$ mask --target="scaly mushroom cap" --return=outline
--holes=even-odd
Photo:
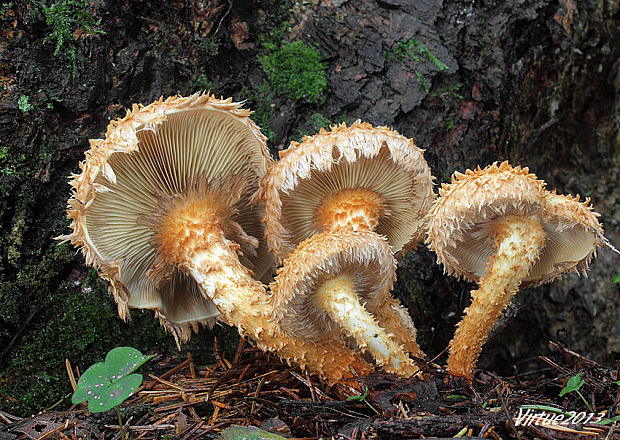
[[[423,231],[422,224],[423,218],[433,199],[431,171],[423,157],[423,150],[416,147],[413,141],[386,127],[373,127],[369,124],[358,121],[348,127],[344,124],[332,126],[330,132],[323,130],[311,137],[305,137],[301,143],[293,142],[287,150],[280,153],[280,160],[270,167],[262,182],[256,197],[266,201],[265,219],[267,239],[271,250],[281,261],[301,242],[316,233],[321,232],[322,216],[326,213],[318,210],[331,197],[337,197],[339,191],[355,190],[370,191],[378,196],[377,211],[380,217],[374,231],[386,237],[395,253]]]
[[[193,279],[177,269],[168,269],[163,276],[152,240],[153,231],[142,219],[153,217],[162,202],[183,193],[190,186],[237,174],[247,184],[232,217],[230,240],[240,240],[239,247],[246,251],[241,260],[260,277],[270,269],[272,262],[261,239],[264,234],[260,219],[260,206],[248,207],[247,203],[270,161],[264,138],[259,129],[249,118],[250,112],[230,99],[225,100],[199,93],[186,97],[163,98],[147,106],[134,105],[125,117],[109,124],[105,139],[90,140],[91,149],[86,152],[86,160],[80,164],[81,174],[71,176],[72,196],[69,200],[67,212],[73,232],[60,238],[80,247],[87,263],[97,268],[100,275],[110,283],[110,290],[118,305],[120,317],[127,318],[129,307],[154,309],[164,325],[185,341],[199,323],[210,324],[218,314],[216,306],[204,297]]]
[[[558,195],[545,189],[545,183],[529,172],[528,168],[512,167],[507,162],[491,164],[484,169],[468,170],[464,173],[455,173],[450,184],[443,184],[439,192],[440,196],[429,210],[427,229],[429,246],[437,255],[438,262],[444,265],[446,272],[474,281],[486,275],[489,260],[497,251],[491,232],[495,220],[507,215],[534,216],[542,224],[546,239],[539,256],[521,286],[536,285],[547,282],[576,267],[583,272],[595,252],[595,246],[608,246],[596,214],[588,204],[589,200],[583,203],[570,196]]]
[[[354,231],[340,230],[337,234],[319,233],[302,242],[286,260],[283,267],[279,268],[277,278],[270,286],[274,312],[283,329],[293,334],[304,335],[310,340],[319,340],[340,330],[336,323],[315,304],[315,294],[324,282],[338,276],[347,275],[352,278],[357,296],[362,304],[377,304],[388,300],[395,277],[396,264],[390,247],[385,239],[370,231]]]

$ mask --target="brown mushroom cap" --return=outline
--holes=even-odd
[[[255,250],[251,244],[252,240],[263,238],[260,207],[246,205],[270,161],[264,138],[259,129],[249,118],[250,111],[241,108],[240,104],[203,94],[195,94],[188,97],[173,97],[155,102],[145,107],[134,105],[125,117],[109,124],[105,139],[91,140],[91,149],[86,152],[86,160],[80,164],[81,174],[71,176],[73,189],[67,212],[74,232],[62,238],[81,248],[87,263],[96,267],[102,277],[110,282],[110,290],[118,304],[120,317],[127,317],[129,307],[155,309],[162,322],[183,340],[189,338],[189,328],[195,328],[197,323],[210,324],[218,314],[216,306],[201,294],[200,289],[192,278],[175,268],[170,268],[163,278],[152,275],[157,268],[156,251],[152,243],[152,231],[141,219],[153,216],[161,202],[182,192],[195,182],[238,174],[248,184],[231,220],[243,228],[241,235],[232,233],[229,239],[248,238],[239,245],[246,250],[241,260],[260,277],[273,265],[262,240]]]
[[[317,208],[323,204],[326,198],[340,191],[361,189],[370,191],[378,195],[381,203],[379,217],[375,232],[386,236],[395,253],[421,232],[422,220],[434,197],[430,169],[423,157],[423,150],[416,147],[413,141],[386,127],[373,127],[369,124],[357,121],[349,127],[344,124],[332,127],[329,132],[322,129],[317,135],[304,138],[302,143],[293,142],[288,150],[281,152],[281,159],[270,168],[261,183],[258,196],[267,202],[265,219],[267,238],[271,251],[282,261],[302,241],[322,230]]]
[[[445,268],[448,273],[476,281],[486,275],[489,260],[497,250],[491,232],[494,220],[506,215],[536,216],[541,223],[547,238],[538,258],[521,286],[536,285],[547,282],[576,267],[584,271],[595,252],[596,246],[609,245],[603,235],[603,230],[597,219],[598,215],[588,204],[589,200],[581,204],[578,197],[564,196],[545,190],[545,183],[529,172],[528,168],[512,167],[506,162],[490,165],[483,169],[467,170],[465,174],[455,173],[450,184],[443,184],[439,192],[440,196],[428,213],[428,241],[432,250],[436,252],[438,260]]]
[[[339,234],[319,233],[302,242],[289,257],[278,271],[277,279],[270,285],[274,313],[284,329],[292,334],[303,335],[310,340],[319,340],[339,330],[337,325],[315,302],[317,290],[328,280],[336,276],[347,275],[351,277],[355,286],[355,291],[361,303],[370,305],[383,302],[390,298],[390,292],[395,279],[396,264],[387,241],[374,233],[366,231],[340,231]]]

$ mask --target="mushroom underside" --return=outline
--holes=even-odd
[[[540,256],[530,269],[527,275],[522,281],[523,285],[530,285],[539,283],[546,275],[565,272],[568,266],[573,267],[592,254],[596,240],[596,234],[579,224],[568,225],[558,220],[543,223],[545,242],[540,252]],[[489,262],[496,251],[496,243],[489,232],[495,222],[491,220],[477,225],[462,232],[463,239],[450,246],[446,246],[446,252],[459,262],[459,269],[469,280],[476,280],[486,276]]]
[[[313,169],[308,177],[299,181],[294,189],[281,194],[282,208],[282,223],[288,232],[287,240],[291,243],[299,243],[312,235],[323,231],[316,217],[316,208],[321,206],[327,196],[346,190],[363,189],[376,194],[381,200],[385,208],[386,215],[379,218],[375,232],[386,237],[394,250],[398,250],[409,241],[420,226],[423,213],[419,212],[424,205],[427,195],[415,190],[416,178],[403,167],[394,162],[387,147],[382,147],[378,155],[371,157],[360,156],[353,162],[348,162],[343,156],[334,162],[328,170]]]
[[[152,233],[147,226],[140,222],[140,218],[152,215],[161,198],[181,194],[199,179],[209,180],[225,175],[240,173],[250,185],[238,203],[239,208],[232,218],[249,236],[262,237],[264,228],[260,221],[261,211],[260,206],[248,206],[247,202],[257,185],[258,178],[252,158],[233,156],[230,151],[245,151],[250,149],[244,128],[224,112],[197,110],[188,110],[167,115],[166,121],[151,129],[138,130],[139,149],[131,153],[120,152],[112,154],[107,161],[115,176],[115,182],[110,182],[101,172],[94,181],[99,189],[96,197],[86,211],[84,233],[98,253],[100,260],[113,263],[119,267],[118,281],[123,284],[129,293],[129,306],[139,308],[157,308],[171,321],[178,323],[217,316],[217,308],[207,299],[200,299],[198,286],[190,277],[177,270],[171,280],[157,289],[145,275],[156,258],[156,251],[150,244]],[[273,259],[269,255],[265,243],[261,240],[255,256],[244,254],[241,260],[259,277],[269,277]],[[226,141],[231,147],[224,149],[211,148],[207,146]],[[179,311],[182,300],[190,303],[182,308],[190,313],[184,317]],[[224,141],[218,128],[231,133]],[[120,240],[127,244],[122,248],[117,245]]]
[[[352,231],[344,229],[336,232],[317,234],[301,243],[285,262],[271,286],[275,316],[285,332],[322,342],[326,336],[343,332],[354,339],[359,349],[370,352],[378,364],[387,370],[404,375],[413,375],[417,370],[406,353],[402,345],[415,348],[415,356],[423,355],[416,344],[403,343],[400,338],[415,339],[415,330],[410,320],[404,322],[399,303],[389,297],[395,274],[395,262],[388,243],[371,231]],[[382,321],[377,321],[376,316],[382,317]]]
[[[367,264],[368,271],[359,271],[350,263],[341,264],[335,258],[327,262],[315,272],[310,274],[296,286],[296,290],[308,293],[294,295],[286,305],[287,310],[294,311],[285,314],[282,323],[283,327],[295,334],[304,334],[310,341],[319,341],[327,334],[334,332],[339,327],[325,310],[317,306],[317,292],[325,282],[332,280],[334,277],[333,273],[346,274],[350,277],[353,289],[361,304],[368,307],[386,299],[383,294],[377,296],[377,279],[371,275],[381,273],[378,263],[374,262]]]

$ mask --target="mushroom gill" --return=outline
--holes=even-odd
[[[348,127],[345,123],[304,138],[301,143],[293,142],[288,149],[280,153],[280,160],[268,168],[255,199],[265,201],[266,234],[270,249],[284,264],[277,277],[272,289],[275,302],[291,293],[279,286],[289,284],[285,277],[294,276],[295,271],[288,268],[308,264],[309,273],[317,269],[322,263],[313,259],[313,263],[305,262],[304,254],[322,255],[322,249],[330,245],[339,250],[348,247],[349,233],[364,233],[372,245],[383,248],[384,244],[396,253],[406,244],[419,238],[425,213],[434,197],[430,169],[423,158],[423,151],[416,147],[413,141],[386,127],[376,127],[358,121]],[[313,297],[311,304],[330,316],[331,321],[337,322],[343,332],[356,340],[359,348],[370,351],[379,365],[403,375],[411,375],[416,371],[404,350],[419,358],[425,357],[417,344],[415,328],[407,312],[396,299],[381,294],[382,301],[363,300],[357,285],[344,273],[334,270],[318,289],[307,289],[304,295]],[[339,318],[340,313],[332,307],[338,303],[356,315],[353,321]],[[281,322],[285,330],[294,334],[298,331],[293,319]],[[365,322],[372,332],[360,332],[354,322]],[[380,344],[372,341],[374,334],[379,335]],[[391,347],[389,355],[378,346]],[[361,266],[356,266],[360,272],[368,271]]]

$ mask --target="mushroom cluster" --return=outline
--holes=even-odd
[[[111,122],[104,139],[92,140],[79,174],[72,176],[71,184],[73,188],[67,211],[73,232],[59,238],[80,247],[87,263],[95,267],[101,277],[107,280],[122,318],[128,317],[129,308],[153,309],[164,327],[172,332],[177,342],[186,341],[200,324],[211,325],[218,319],[237,327],[241,334],[253,338],[261,349],[275,351],[284,360],[297,363],[332,380],[350,376],[351,368],[360,373],[369,371],[369,366],[339,338],[327,338],[322,345],[284,333],[271,317],[272,309],[265,286],[259,279],[270,279],[273,262],[263,238],[262,205],[248,203],[271,160],[267,152],[264,136],[238,103],[203,94],[157,101],[145,107],[135,105],[124,118]]]
[[[433,191],[431,170],[413,141],[390,129],[360,122],[338,125],[292,144],[275,163],[269,156],[264,137],[239,103],[199,93],[186,97],[173,97],[144,106],[134,105],[124,118],[110,122],[104,139],[92,140],[79,174],[71,176],[72,193],[67,210],[73,232],[59,238],[80,248],[85,258],[108,283],[122,319],[128,317],[130,308],[152,309],[163,326],[173,333],[177,344],[188,340],[199,325],[212,326],[216,319],[237,327],[241,335],[252,338],[259,347],[313,372],[331,383],[373,370],[374,365],[403,376],[415,376],[425,355],[416,342],[416,329],[406,309],[390,293],[396,277],[396,255],[425,239],[447,272],[480,283],[450,345],[448,368],[451,373],[470,377],[488,333],[520,286],[543,284],[574,268],[584,273],[598,246],[614,249],[603,236],[603,230],[588,202],[546,190],[545,184],[525,168],[513,168],[507,162],[453,176],[451,184],[444,184],[437,199]]]
[[[348,127],[344,123],[292,144],[269,169],[263,179],[256,198],[264,200],[266,231],[269,247],[283,264],[271,286],[275,317],[286,332],[320,341],[327,335],[342,334],[353,339],[360,350],[369,352],[384,370],[407,376],[414,374],[417,369],[410,357],[423,358],[424,354],[416,342],[415,328],[409,315],[390,293],[395,277],[395,262],[393,253],[419,238],[424,217],[434,197],[430,169],[423,157],[423,151],[416,147],[413,141],[385,127],[375,127],[358,121]]]

